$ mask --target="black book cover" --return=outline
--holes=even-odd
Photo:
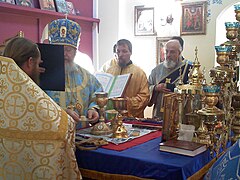
[[[41,58],[44,62],[40,64],[40,66],[45,68],[45,73],[41,73],[40,78],[40,87],[44,90],[60,91],[64,91],[65,89],[65,79],[64,60],[64,47],[61,45],[44,44],[38,43],[38,46],[41,53]]]

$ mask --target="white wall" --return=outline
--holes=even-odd
[[[99,61],[99,67],[96,67],[96,69],[99,69],[103,63],[112,58],[113,56],[113,46],[118,39],[119,29],[119,10],[120,12],[119,4],[119,0],[99,0],[98,3],[98,18],[100,19],[99,30],[99,34],[98,38],[99,42],[98,47],[100,48],[98,49],[99,55],[98,59]]]
[[[101,66],[103,63],[112,58],[112,46],[118,39],[125,38],[130,40],[133,45],[133,54],[131,58],[135,64],[138,64],[148,75],[155,66],[156,58],[156,37],[159,36],[169,36],[165,34],[164,35],[160,25],[162,14],[160,13],[171,11],[174,15],[174,21],[177,27],[180,21],[179,11],[181,11],[180,1],[169,0],[98,0],[98,18],[100,18],[99,45],[99,65]],[[212,4],[213,0],[209,0],[210,4],[208,7],[209,16],[207,26],[206,35],[186,35],[181,37],[185,40],[184,55],[188,59],[194,61],[195,57],[195,47],[198,47],[198,59],[203,67],[206,67],[207,71],[214,66],[215,58],[215,52],[214,47],[216,45],[216,20],[219,14],[225,9],[240,1],[238,0],[222,0],[222,4]],[[134,36],[134,6],[138,6],[141,5],[145,5],[145,7],[155,7],[155,28],[158,36]],[[176,30],[176,36],[180,32]],[[225,32],[221,35],[225,38]],[[198,0],[193,0],[193,2],[198,2]],[[223,28],[225,28],[223,24]]]
[[[235,13],[234,10],[234,6],[229,5],[227,9],[226,10],[221,12],[217,18],[216,23],[216,37],[215,44],[218,45],[222,44],[224,42],[228,41],[228,39],[226,37],[225,22],[232,22],[236,21]]]

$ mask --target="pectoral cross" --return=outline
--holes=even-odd
[[[165,83],[171,83],[171,78],[166,78]]]

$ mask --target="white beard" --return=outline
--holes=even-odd
[[[70,63],[72,64],[66,63],[65,64],[65,73],[70,73],[76,71],[77,71],[77,67],[75,63]]]
[[[166,60],[166,58],[163,62],[163,64],[166,68],[171,69],[175,68],[177,66],[178,62],[170,60]]]

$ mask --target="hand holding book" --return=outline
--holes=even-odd
[[[121,97],[123,96],[129,82],[132,75],[133,74],[126,74],[115,76],[112,75],[112,74],[100,72],[96,72],[98,73],[95,73],[95,76],[102,85],[105,92],[108,92],[108,97],[110,98],[117,97]]]

